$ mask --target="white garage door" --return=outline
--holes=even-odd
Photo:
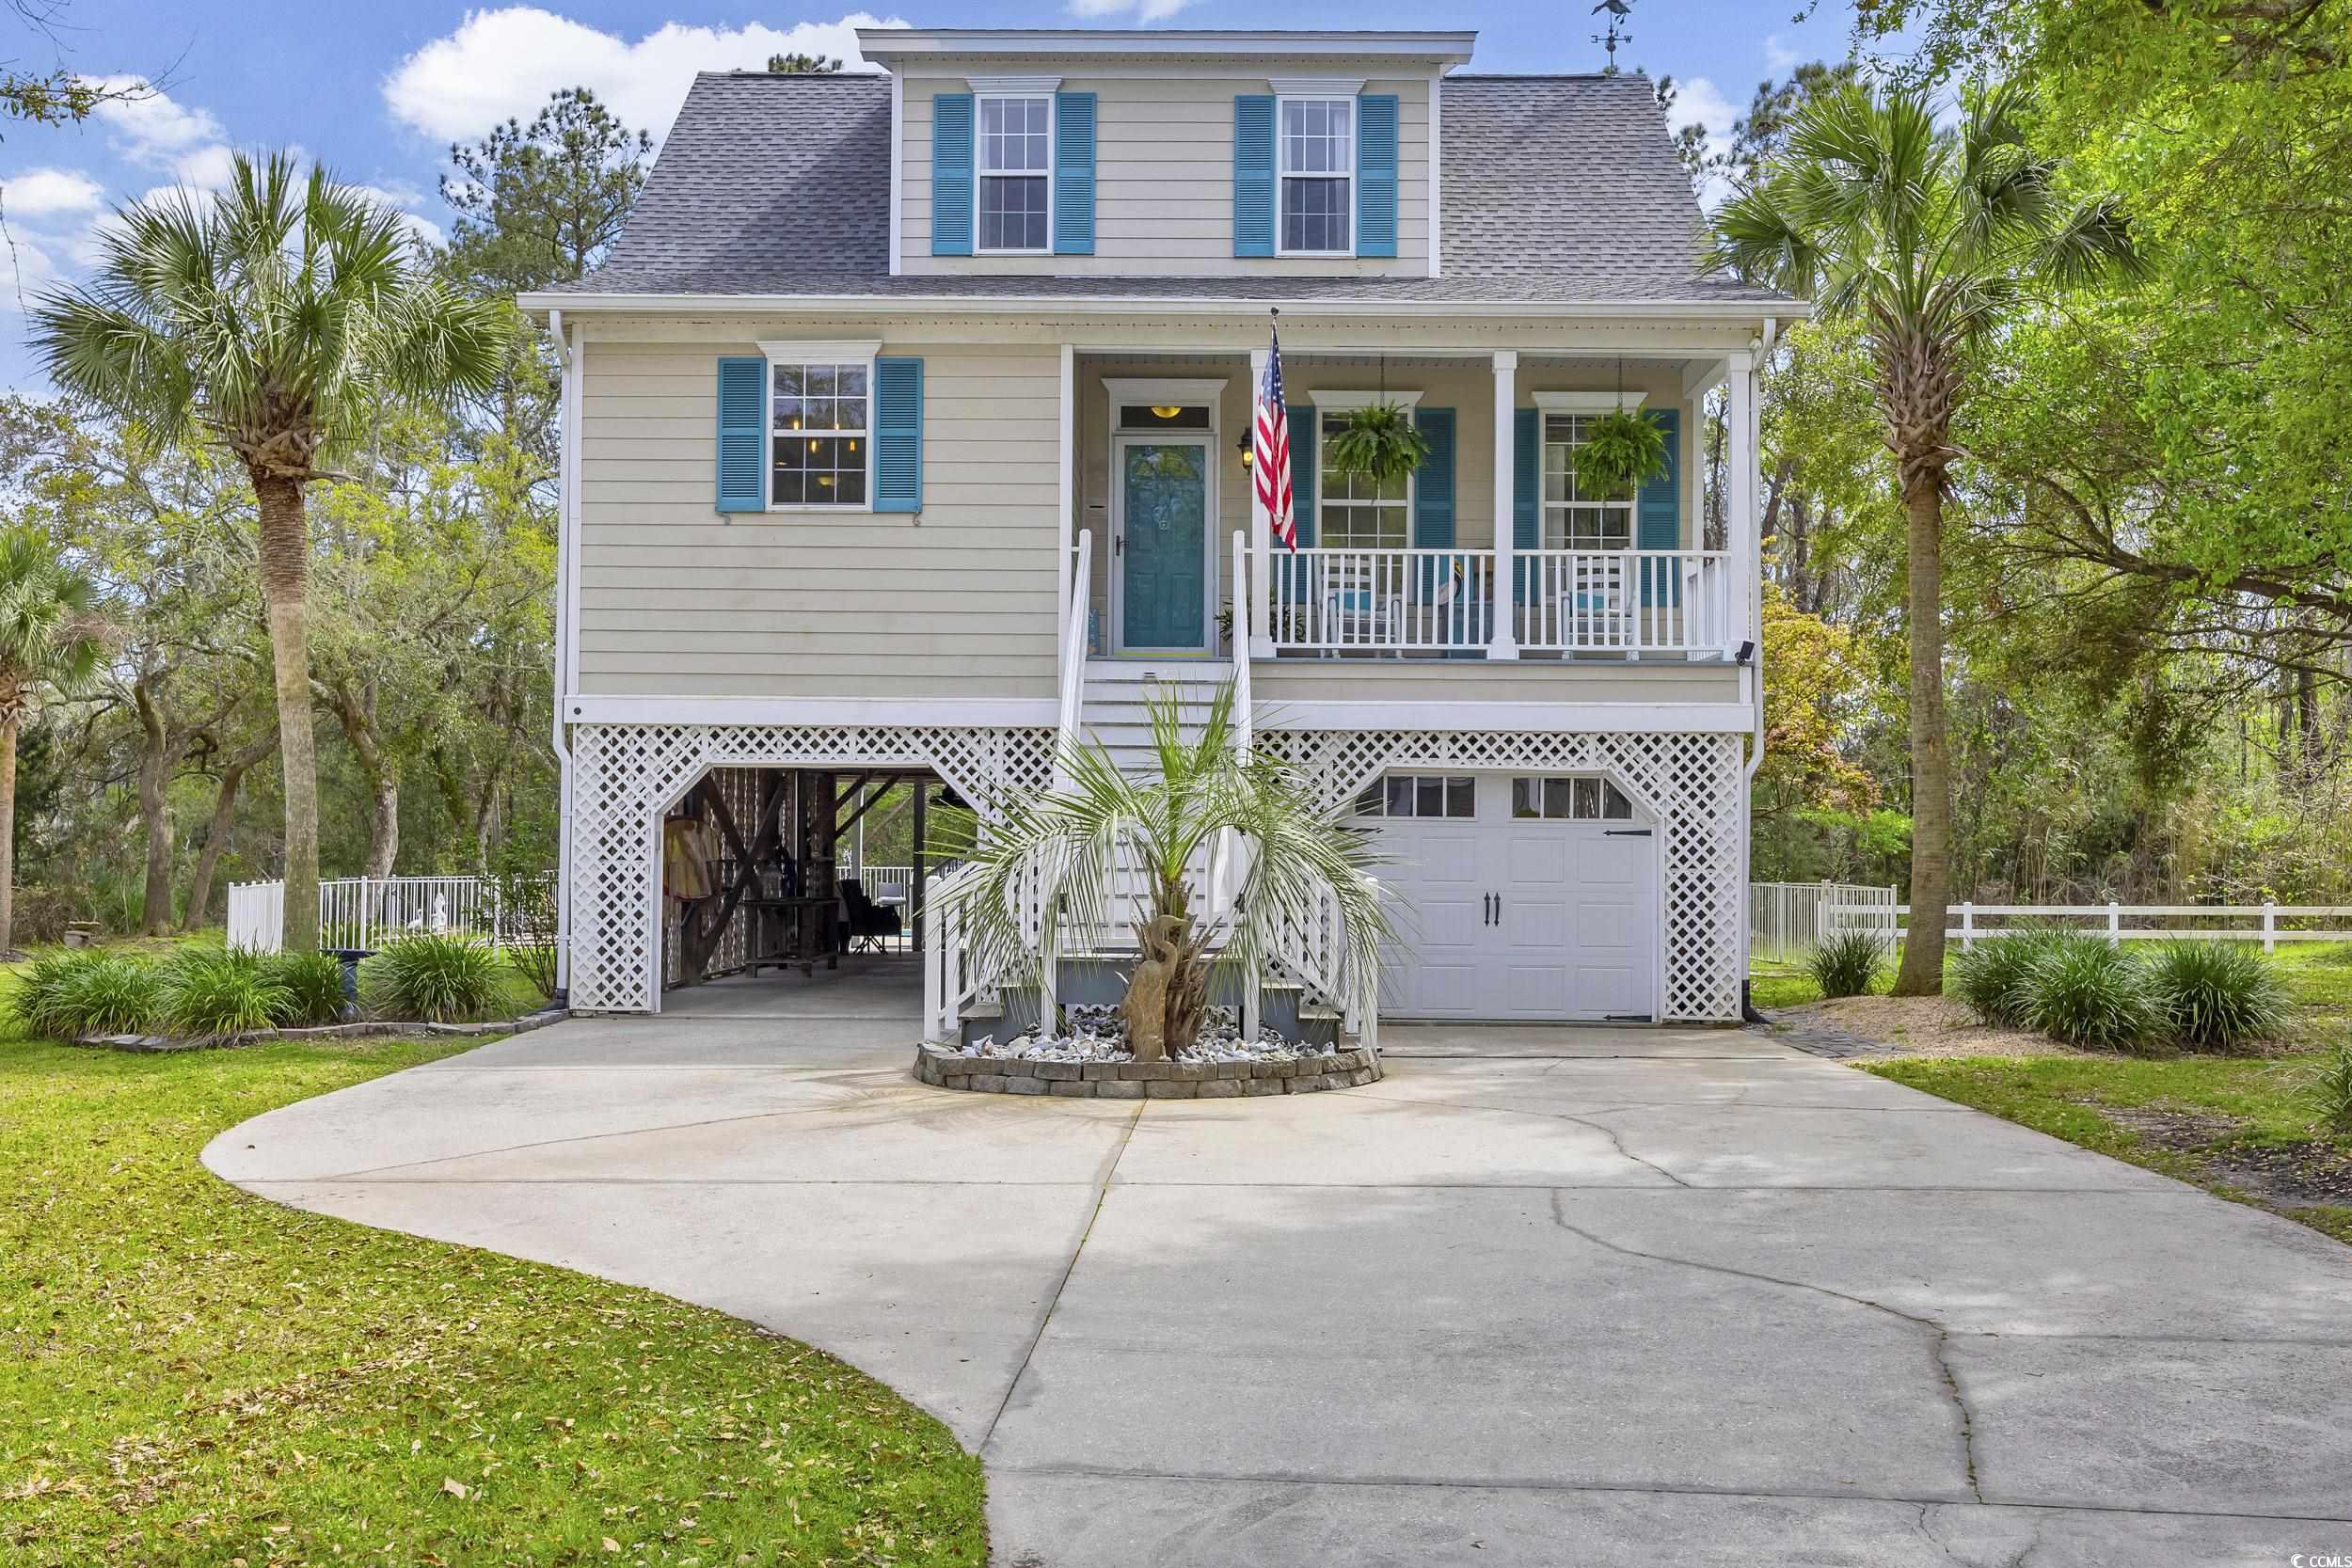
[[[1398,930],[1383,964],[1382,1013],[1394,1018],[1598,1021],[1655,1019],[1659,989],[1659,861],[1656,827],[1607,781],[1597,777],[1399,774],[1375,783],[1359,802],[1359,815],[1378,832],[1386,863],[1377,873],[1391,890]]]

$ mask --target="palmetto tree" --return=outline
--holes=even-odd
[[[123,210],[103,239],[103,261],[89,286],[44,293],[36,308],[34,341],[56,382],[167,439],[191,430],[226,447],[245,466],[259,505],[258,562],[273,651],[285,805],[285,942],[296,949],[315,947],[317,913],[317,802],[306,609],[310,550],[304,495],[389,402],[439,403],[491,388],[504,363],[507,328],[498,301],[468,299],[418,264],[401,214],[315,169],[303,180],[287,153],[258,163],[238,155],[228,189],[207,201],[179,190]]]
[[[1711,267],[1810,298],[1820,317],[1857,317],[1876,372],[1876,391],[1907,515],[1913,821],[1910,931],[1894,990],[1909,996],[1939,993],[1949,889],[1950,778],[1943,678],[1941,604],[1942,507],[1955,448],[1951,432],[1979,346],[2042,291],[2075,289],[2141,267],[2121,212],[2111,197],[2067,197],[2060,166],[2029,148],[2020,122],[2021,94],[2010,85],[1964,94],[1957,125],[1938,127],[1931,101],[1915,90],[1841,84],[1818,94],[1796,112],[1785,147],[1717,212]]]
[[[1368,1013],[1375,1004],[1380,942],[1388,927],[1368,841],[1346,826],[1346,808],[1322,807],[1288,769],[1269,758],[1236,753],[1232,687],[1219,689],[1189,739],[1182,702],[1170,693],[1150,705],[1157,776],[1127,777],[1099,742],[1089,739],[1063,750],[1057,784],[1038,795],[992,801],[997,816],[952,849],[977,868],[944,894],[941,904],[964,921],[972,952],[985,970],[1012,978],[1031,978],[1061,953],[1083,949],[1122,919],[1131,925],[1139,951],[1124,1002],[1129,1041],[1138,1060],[1156,1060],[1195,1044],[1216,968],[1250,979],[1263,974],[1287,933],[1314,928],[1327,912],[1337,916],[1336,1000],[1354,1013]],[[1216,861],[1232,895],[1207,908],[1209,889],[1197,885]]]
[[[0,534],[0,955],[11,950],[13,911],[15,799],[18,746],[23,721],[43,687],[76,687],[90,676],[103,651],[93,611],[95,591],[90,578],[60,562],[52,542],[35,531],[15,528]]]

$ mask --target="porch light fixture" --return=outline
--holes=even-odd
[[[1236,442],[1236,448],[1239,452],[1242,465],[1247,470],[1254,466],[1254,454],[1253,444],[1250,438],[1245,437]]]
[[[1180,405],[1151,405],[1150,411],[1155,418],[1165,420],[1175,419],[1183,411]]]

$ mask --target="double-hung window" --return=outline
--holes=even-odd
[[[979,250],[997,253],[1046,253],[1050,250],[1051,172],[1054,101],[1051,95],[984,95],[977,97],[977,230]]]
[[[771,507],[866,507],[869,504],[871,389],[872,360],[771,360]]]
[[[1542,547],[1553,549],[1618,550],[1631,548],[1632,508],[1629,497],[1588,497],[1581,492],[1571,456],[1596,414],[1549,412],[1544,415]]]
[[[1350,416],[1348,409],[1317,407],[1321,426],[1317,450],[1323,456],[1318,476],[1316,545],[1333,549],[1403,549],[1408,545],[1412,479],[1409,475],[1381,484],[1366,474],[1341,470],[1327,459],[1334,436],[1345,429]]]
[[[1278,135],[1279,214],[1279,253],[1286,255],[1352,255],[1355,163],[1355,104],[1352,98],[1286,97],[1280,99]]]

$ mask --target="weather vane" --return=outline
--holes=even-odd
[[[1592,41],[1602,43],[1608,52],[1606,73],[1616,74],[1615,54],[1620,44],[1632,42],[1630,34],[1620,31],[1620,24],[1630,16],[1630,0],[1602,0],[1593,8],[1592,14],[1610,13],[1606,34],[1593,36]]]

